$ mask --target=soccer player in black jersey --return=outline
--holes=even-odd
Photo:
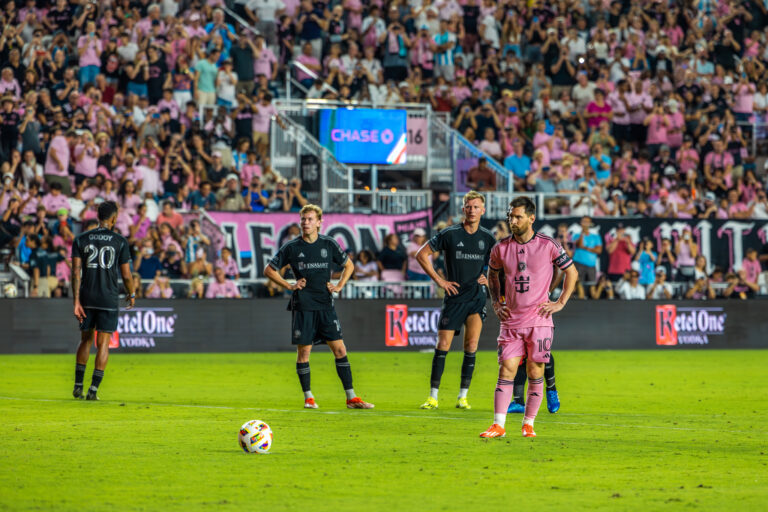
[[[347,407],[351,409],[370,409],[375,406],[364,401],[355,394],[352,383],[352,373],[341,331],[341,327],[335,310],[332,293],[340,292],[354,271],[354,264],[333,238],[319,234],[322,218],[322,208],[308,203],[300,211],[301,236],[284,244],[270,262],[265,271],[265,276],[277,284],[293,291],[289,307],[292,312],[292,343],[297,346],[297,358],[296,369],[305,398],[304,408],[318,408],[311,391],[309,359],[313,345],[326,343],[334,354],[337,373],[345,390]],[[289,265],[297,280],[294,284],[289,283],[278,272]],[[333,264],[343,266],[342,276],[335,285],[330,281]]]
[[[96,337],[97,352],[91,385],[85,398],[89,400],[98,400],[97,391],[103,377],[108,358],[109,341],[112,333],[117,329],[119,305],[119,295],[118,276],[122,276],[123,284],[127,292],[128,309],[134,306],[135,296],[131,271],[131,258],[128,243],[125,238],[113,230],[117,219],[118,207],[114,201],[105,201],[98,206],[98,227],[80,234],[75,240],[72,249],[72,260],[71,283],[74,300],[74,314],[80,323],[81,339],[77,352],[76,361],[75,383],[73,394],[75,398],[83,398],[83,379],[95,333]]]
[[[417,259],[426,272],[445,293],[438,328],[438,342],[433,359],[430,382],[431,390],[429,398],[421,405],[421,409],[436,409],[438,405],[438,392],[447,354],[455,334],[459,334],[463,324],[465,328],[464,343],[464,355],[461,372],[460,390],[456,408],[470,409],[467,399],[467,395],[475,365],[477,345],[486,313],[486,278],[483,272],[488,263],[491,250],[496,241],[494,235],[488,230],[480,226],[480,220],[485,211],[485,199],[482,194],[472,191],[463,196],[464,219],[462,223],[445,228],[430,239],[417,253]],[[430,259],[431,253],[444,251],[447,279],[442,279],[434,269]]]

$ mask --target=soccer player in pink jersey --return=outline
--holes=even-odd
[[[535,417],[543,399],[543,377],[545,363],[549,360],[553,337],[552,314],[562,310],[573,292],[577,278],[577,272],[571,259],[561,245],[551,238],[535,232],[532,227],[535,217],[535,205],[528,197],[523,196],[513,199],[509,206],[508,219],[512,236],[499,241],[491,251],[488,280],[494,309],[501,322],[498,344],[499,378],[495,389],[494,408],[494,422],[488,430],[479,435],[484,438],[504,437],[507,408],[513,395],[514,379],[521,356],[527,355],[527,371],[529,382],[522,432],[524,437],[536,437],[533,427]],[[553,276],[553,265],[561,269],[565,275],[562,293],[556,302],[549,301],[549,291]],[[505,274],[505,298],[501,298],[500,271]]]

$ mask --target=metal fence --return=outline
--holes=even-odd
[[[570,193],[566,194],[550,193],[533,193],[519,192],[515,193],[505,192],[483,192],[485,199],[486,217],[494,219],[506,219],[509,204],[515,197],[526,196],[532,199],[536,205],[538,219],[551,219],[576,215],[572,208],[579,198],[585,198],[588,202],[590,196],[586,194]],[[465,192],[456,192],[451,195],[450,215],[455,216],[461,213]],[[594,207],[590,202],[583,212],[579,210],[579,214],[593,215]]]

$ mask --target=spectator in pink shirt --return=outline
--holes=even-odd
[[[742,73],[738,83],[733,86],[733,112],[738,122],[749,122],[753,114],[754,99],[754,95],[756,88],[754,84],[750,83],[746,73]]]
[[[88,83],[93,83],[99,71],[101,64],[100,56],[103,48],[101,40],[97,37],[96,30],[96,24],[92,21],[88,21],[83,35],[78,38],[77,45],[77,49],[79,57],[79,80],[81,88]],[[86,8],[93,8],[93,4],[87,3]]]
[[[70,204],[68,198],[62,192],[62,188],[60,183],[55,182],[50,184],[50,192],[43,197],[41,203],[45,208],[47,217],[56,217],[58,211],[63,208],[63,209],[70,210]]]
[[[255,45],[256,50],[253,57],[253,67],[255,76],[263,75],[272,81],[276,78],[278,70],[278,61],[272,50],[266,44],[262,35],[256,36]]]
[[[302,54],[298,56],[295,60],[318,75],[322,73],[322,67],[320,62],[313,54],[312,44],[307,41],[302,48]],[[296,79],[309,90],[315,79],[307,73],[300,69],[298,69]]]
[[[734,163],[733,157],[730,153],[725,151],[725,145],[719,137],[713,142],[713,151],[706,154],[704,161],[704,174],[707,179],[711,179],[712,174],[714,169],[723,169],[726,176],[731,176]]]
[[[667,130],[670,125],[669,117],[666,113],[660,101],[655,102],[653,111],[646,117],[643,123],[647,129],[646,142],[649,151],[652,157],[658,153],[662,144],[666,144],[667,140]]]
[[[50,187],[53,183],[57,183],[61,186],[61,190],[67,195],[72,193],[69,179],[70,145],[76,135],[73,130],[64,134],[62,127],[55,130],[54,136],[49,145],[44,170],[45,181]]]
[[[173,295],[173,291],[170,285],[167,273],[159,270],[156,275],[152,283],[147,288],[145,294],[145,298],[158,299],[170,299]]]
[[[257,105],[254,105],[254,112],[252,124],[253,130],[253,143],[257,152],[261,155],[262,160],[267,157],[267,151],[269,147],[269,130],[272,117],[274,116],[279,120],[277,109],[272,103],[272,95],[266,91]]]
[[[572,154],[581,157],[589,157],[590,153],[590,148],[588,144],[584,141],[584,136],[582,132],[576,129],[573,136],[574,142],[571,143],[568,151]]]
[[[207,298],[241,298],[236,282],[226,278],[225,271],[220,267],[216,267],[214,270],[214,277],[209,284],[205,296]]]
[[[498,161],[502,161],[503,158],[501,146],[496,139],[496,131],[491,127],[486,127],[484,134],[484,139],[478,146],[480,149]]]
[[[734,187],[728,191],[728,214],[729,218],[745,219],[751,217],[752,209],[745,203],[741,199],[738,192]]]
[[[700,160],[698,152],[693,147],[693,138],[689,135],[685,135],[683,138],[683,144],[678,150],[676,156],[676,162],[681,173],[682,174],[686,174],[690,171],[695,171],[698,167]]]
[[[221,248],[221,258],[216,261],[215,267],[223,269],[227,279],[236,279],[239,275],[239,271],[237,263],[232,256],[232,251],[227,247]]]
[[[665,112],[669,121],[669,124],[667,128],[667,143],[674,151],[683,144],[683,134],[686,128],[684,114],[680,111],[678,101],[673,98],[668,100],[665,108]]]
[[[587,125],[590,131],[596,130],[602,121],[611,122],[613,115],[611,105],[605,102],[606,97],[604,90],[597,88],[594,92],[594,99],[588,103],[584,116],[587,121]]]
[[[758,258],[758,253],[756,249],[752,247],[748,247],[745,252],[746,256],[742,262],[741,270],[744,272],[744,279],[747,283],[751,283],[757,286],[760,274],[761,274],[762,270],[761,264]]]
[[[22,93],[22,89],[18,81],[14,76],[13,69],[10,67],[5,67],[0,74],[0,95],[10,94],[16,101],[20,99]]]
[[[172,200],[167,200],[163,202],[162,212],[156,219],[157,225],[161,225],[164,223],[168,223],[174,230],[178,230],[183,225],[183,217],[177,212],[174,209]]]
[[[74,167],[75,173],[75,181],[78,185],[87,178],[94,178],[98,173],[98,159],[100,155],[99,149],[94,142],[93,136],[90,132],[86,132],[82,136],[81,142],[76,145],[74,151],[74,155],[75,163]]]

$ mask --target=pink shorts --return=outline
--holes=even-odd
[[[497,341],[498,345],[498,362],[526,355],[532,361],[540,363],[544,363],[549,362],[554,329],[554,327],[543,327],[519,328],[506,328],[502,327]]]

